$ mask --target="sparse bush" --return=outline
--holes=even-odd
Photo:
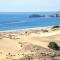
[[[58,50],[59,47],[58,46],[55,42],[50,42],[48,45],[48,47],[54,50]]]
[[[57,28],[59,28],[60,26],[53,26],[52,29]]]

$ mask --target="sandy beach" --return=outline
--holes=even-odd
[[[60,60],[60,51],[56,51],[48,48],[48,46],[49,42],[53,41],[56,42],[60,47],[60,28],[54,29],[50,28],[53,26],[49,27],[42,27],[34,28],[24,29],[12,30],[0,31],[0,60],[52,60],[57,59],[55,60]]]

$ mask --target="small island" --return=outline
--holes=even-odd
[[[36,18],[41,17],[45,17],[45,15],[33,14],[32,15],[28,17],[32,18]]]
[[[42,18],[40,17],[47,18],[51,18],[49,17],[53,18],[56,17],[60,17],[60,12],[55,12],[57,13],[54,13],[50,15],[47,15],[43,14],[45,15],[37,14],[33,14],[28,17],[30,18]]]

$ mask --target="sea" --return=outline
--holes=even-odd
[[[50,18],[52,17],[45,17],[47,18],[43,17],[35,17],[31,18],[28,16],[32,16],[34,14],[46,15],[46,16],[56,13],[54,12],[0,12],[0,30],[8,30],[21,29],[29,28],[42,27],[50,26],[55,25],[60,25],[60,17],[56,17]]]

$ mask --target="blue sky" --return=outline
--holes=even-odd
[[[60,0],[0,0],[0,12],[43,12],[50,11],[48,12],[53,11],[60,11]]]

